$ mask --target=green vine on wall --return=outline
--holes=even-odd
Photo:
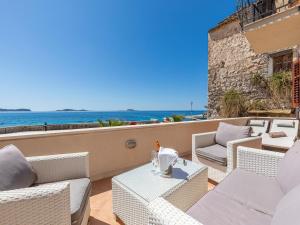
[[[289,71],[281,71],[279,72],[274,73],[269,77],[265,77],[262,75],[258,73],[254,74],[251,78],[251,85],[261,88],[264,88],[270,96],[273,104],[280,108],[282,102],[289,103],[291,102],[291,89],[292,85],[291,72]]]
[[[261,74],[257,73],[252,76],[250,81],[252,85],[261,88],[265,89],[270,98],[271,99],[246,99],[244,95],[235,89],[231,89],[225,92],[221,99],[220,110],[220,114],[224,117],[234,117],[245,116],[249,110],[265,110],[270,109],[270,106],[273,105],[280,109],[283,102],[288,104],[291,103],[291,90],[292,86],[291,71],[283,71],[281,72],[274,73],[269,77],[265,77]]]
[[[247,107],[245,103],[246,103],[245,98],[240,92],[234,89],[231,89],[224,93],[224,95],[221,100],[221,115],[224,117],[230,118],[231,117],[236,117],[243,116],[245,115],[247,111]]]
[[[264,88],[268,86],[268,81],[264,76],[259,73],[256,73],[252,75],[250,82],[252,86],[256,86],[259,87]]]

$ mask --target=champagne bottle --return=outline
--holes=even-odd
[[[158,153],[159,151],[161,146],[160,145],[159,141],[157,139],[155,143],[155,148]]]

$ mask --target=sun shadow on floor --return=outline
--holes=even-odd
[[[101,180],[95,181],[92,183],[92,191],[91,196],[97,195],[111,190],[112,188],[111,178],[106,178]]]

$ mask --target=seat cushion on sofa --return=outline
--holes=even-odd
[[[67,182],[70,184],[70,205],[71,219],[72,225],[80,225],[83,218],[88,201],[90,196],[91,188],[91,182],[89,178],[81,178],[79,179],[75,179],[67,180],[56,182],[54,183]],[[45,184],[38,184],[39,186]]]
[[[298,185],[295,187],[285,195],[279,203],[276,209],[276,211],[272,220],[272,225],[296,225],[300,224],[300,216],[299,212],[300,206],[300,185]]]
[[[0,191],[10,190],[14,189],[30,187],[36,180],[37,176],[33,169],[31,165],[26,159],[19,149],[13,145],[8,145],[0,150]]]
[[[201,223],[205,225],[270,225],[272,217],[266,214],[253,210],[249,209],[243,205],[219,193],[214,191],[210,191],[186,212],[189,215]]]
[[[300,168],[300,141],[297,141],[287,152],[282,160],[281,160],[278,172],[277,179],[283,191],[286,193],[299,184],[300,184],[300,172],[299,174]]]
[[[227,165],[227,148],[221,145],[217,144],[206,147],[196,149],[196,153],[198,157],[200,157],[214,161],[215,161],[225,166]]]
[[[238,202],[246,207],[268,214],[272,216],[275,212],[276,207],[279,201],[283,198],[284,194],[275,178],[271,178],[260,175],[239,169],[235,169],[231,174],[226,177],[220,184],[216,186],[215,191],[228,197],[229,198]]]
[[[238,126],[222,122],[220,122],[217,130],[215,139],[216,143],[225,147],[227,146],[227,142],[239,139],[250,137],[251,131],[251,127],[249,126]]]
[[[80,179],[66,180],[71,183],[70,184],[70,190],[71,210],[71,217],[72,225],[76,224],[77,225],[81,224],[88,201],[90,196],[91,188],[91,184],[90,179],[86,178],[82,178]]]

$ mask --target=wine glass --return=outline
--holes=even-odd
[[[158,165],[158,155],[157,151],[153,150],[151,153],[151,161],[154,168],[157,169]]]

